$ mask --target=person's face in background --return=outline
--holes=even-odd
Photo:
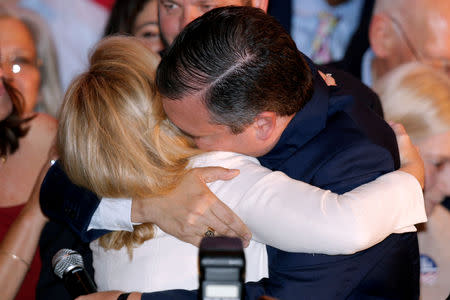
[[[142,10],[137,16],[134,25],[132,34],[137,37],[142,39],[148,46],[153,52],[158,53],[163,50],[164,47],[160,37],[160,33],[158,23],[158,17],[157,0],[149,0]]]
[[[426,22],[428,30],[428,34],[427,34],[421,50],[421,57],[418,59],[435,67],[444,70],[450,77],[450,1],[440,1],[436,2],[442,4],[441,6],[433,4],[434,10],[430,10],[426,17]]]
[[[38,100],[38,96],[40,84],[40,74],[38,66],[36,50],[32,36],[25,25],[20,21],[16,19],[8,17],[2,17],[0,20],[0,45],[1,61],[3,76],[7,79],[10,84],[20,92],[24,99],[24,113],[32,112]]]
[[[381,52],[384,56],[386,68],[383,73],[387,72],[397,67],[401,64],[417,60],[433,67],[445,71],[450,77],[450,1],[446,0],[420,0],[415,3],[419,6],[412,9],[417,12],[409,16],[401,17],[390,16],[385,19],[391,29],[388,36],[381,36],[373,43],[384,43],[379,39],[384,39],[386,44],[386,52]]]
[[[439,204],[446,196],[450,196],[450,131],[447,132],[431,136],[417,143],[425,163],[425,192],[424,192],[427,215],[430,215],[435,205]]]
[[[12,102],[5,88],[4,83],[4,74],[3,69],[0,65],[0,121],[6,119],[11,112],[13,107]]]
[[[158,0],[159,22],[162,40],[166,47],[170,45],[175,39],[178,34],[183,30],[186,25],[198,17],[215,8],[232,5],[238,6],[243,5],[250,5],[253,1],[239,0]],[[266,9],[266,7],[262,7],[261,8]]]

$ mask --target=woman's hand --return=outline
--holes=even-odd
[[[424,162],[420,155],[418,148],[412,144],[411,140],[405,129],[401,124],[393,122],[389,122],[389,124],[393,130],[396,136],[397,141],[400,155],[401,165],[400,170],[408,173],[414,176],[419,182],[422,188],[424,188],[425,179],[425,175]]]

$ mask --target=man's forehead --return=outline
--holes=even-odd
[[[169,120],[179,128],[186,133],[193,136],[197,136],[205,133],[202,131],[210,129],[210,117],[208,111],[202,101],[196,99],[196,96],[188,96],[178,100],[174,100],[164,97],[162,99],[163,107]]]

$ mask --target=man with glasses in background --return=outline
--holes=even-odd
[[[374,11],[369,28],[370,49],[366,51],[362,61],[362,81],[369,86],[383,75],[401,64],[415,60],[428,64],[450,75],[450,0],[376,0]]]

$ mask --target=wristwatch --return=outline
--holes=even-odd
[[[128,296],[132,293],[123,293],[116,299],[119,300],[127,300]]]

